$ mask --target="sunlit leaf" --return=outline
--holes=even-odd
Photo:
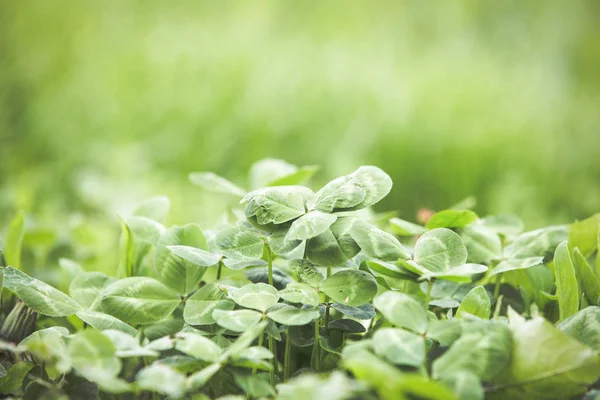
[[[258,310],[262,312],[266,311],[270,307],[279,301],[279,297],[277,289],[267,284],[261,283],[257,283],[255,284],[249,284],[242,287],[238,290],[236,290],[232,297],[235,302],[241,306]]]
[[[232,183],[226,179],[211,172],[195,172],[189,174],[189,180],[194,184],[200,186],[208,191],[227,194],[235,196],[242,197],[246,194],[245,190]]]
[[[212,314],[212,318],[216,321],[217,324],[225,328],[234,332],[243,332],[260,321],[262,317],[262,313],[252,310],[225,310],[215,309]]]
[[[378,296],[374,300],[374,305],[383,315],[389,322],[398,327],[406,328],[418,333],[422,333],[426,331],[428,323],[425,307],[419,302],[405,293],[388,291]]]
[[[162,393],[175,398],[179,397],[185,392],[186,386],[186,376],[170,367],[160,363],[156,362],[151,365],[140,370],[137,374],[135,379],[137,386],[141,389],[154,392]]]
[[[377,284],[373,276],[363,271],[348,269],[336,273],[332,275],[320,284],[320,290],[336,302],[353,306],[358,306],[367,302],[373,298],[377,292]]]
[[[319,317],[319,311],[315,309],[301,309],[285,304],[277,304],[270,309],[268,313],[268,317],[278,323],[289,326],[294,326],[305,325]]]
[[[478,220],[477,214],[470,210],[462,210],[450,209],[438,212],[429,219],[426,225],[426,229],[445,228],[463,228]]]
[[[554,267],[559,308],[561,321],[576,313],[579,309],[579,292],[577,278],[575,274],[575,270],[572,262],[570,256],[567,242],[563,242],[557,247],[554,259]]]
[[[453,267],[461,265],[465,263],[467,259],[467,251],[459,235],[449,229],[443,228],[436,228],[422,235],[418,240],[415,246],[415,261],[422,266],[432,272],[443,272]]]
[[[338,216],[317,211],[312,211],[306,214],[305,214],[293,222],[285,237],[285,240],[290,241],[302,241],[319,235],[326,231],[336,220]]]
[[[246,203],[245,214],[248,218],[255,217],[258,224],[263,225],[271,223],[279,224],[293,220],[301,216],[306,213],[305,202],[313,194],[308,188],[301,186],[279,186],[275,187],[268,187],[251,192],[244,196],[241,203]]]
[[[478,317],[484,319],[489,319],[491,311],[491,301],[487,292],[483,286],[477,286],[469,292],[460,305],[456,313],[456,318],[461,318],[466,314]]]

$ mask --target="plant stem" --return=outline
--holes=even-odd
[[[284,359],[284,382],[289,380],[291,376],[291,359],[292,347],[292,343],[289,332],[289,327],[286,335],[286,339]]]
[[[268,267],[268,284],[272,286],[274,285],[273,274],[272,258],[272,254],[269,246],[267,242],[265,240],[264,250],[266,253],[266,259]]]
[[[325,309],[325,313],[324,317],[323,326],[326,330],[329,322],[330,311],[329,300],[329,296],[325,295],[325,303],[324,301]],[[332,271],[332,267],[328,265],[327,270],[327,278],[331,277]]]
[[[425,303],[426,309],[429,309],[429,303],[431,300],[431,293],[433,285],[433,281],[429,280],[431,281],[428,281],[427,293],[426,294]]]
[[[273,387],[275,386],[275,377],[278,372],[277,363],[278,363],[277,358],[277,354],[275,340],[272,336],[267,333],[268,337],[268,343],[269,351],[273,354],[273,358],[271,360],[272,368],[270,372],[270,382]]]
[[[222,271],[223,262],[220,260],[218,263],[217,271],[216,280],[220,280]]]
[[[317,320],[315,320],[315,335],[312,356],[311,365],[313,365],[316,372],[320,372],[320,345],[319,341],[320,337],[320,332],[319,330],[320,322],[317,318]]]
[[[501,284],[501,276],[499,273],[496,277],[494,293],[494,301],[497,302],[500,290]]]

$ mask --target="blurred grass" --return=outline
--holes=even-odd
[[[516,212],[532,227],[584,217],[600,210],[600,4],[592,0],[573,2],[550,0],[488,2],[352,1],[165,2],[157,1],[54,2],[40,1],[0,1],[0,218],[3,222],[19,208],[48,224],[62,224],[72,212],[112,217],[143,198],[157,194],[167,194],[174,202],[172,222],[202,221],[206,226],[215,221],[215,207],[200,190],[187,182],[189,171],[212,170],[243,184],[248,165],[262,157],[280,157],[297,164],[320,164],[323,168],[316,179],[318,184],[365,164],[376,164],[391,174],[396,186],[379,209],[397,209],[410,220],[418,207],[443,208],[470,195],[478,196],[478,212]]]

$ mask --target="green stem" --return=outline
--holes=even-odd
[[[325,295],[325,303],[324,301],[325,309],[325,313],[324,317],[323,326],[326,330],[329,322],[330,312],[329,300],[329,296]],[[328,265],[327,270],[327,278],[331,277],[332,271],[332,267]]]
[[[273,275],[272,254],[269,246],[267,242],[265,241],[264,249],[266,253],[266,259],[268,267],[268,284],[272,286],[274,285]]]
[[[431,281],[428,281],[427,293],[426,294],[425,303],[426,309],[429,309],[429,304],[431,300],[431,293],[433,285],[433,281],[429,280]]]
[[[277,373],[277,357],[276,353],[275,340],[273,337],[269,335],[268,338],[268,344],[269,350],[273,355],[274,356],[271,360],[272,368],[270,372],[270,380],[271,386],[275,387],[275,377]]]
[[[223,262],[220,260],[218,263],[217,271],[216,280],[220,280],[222,271]]]
[[[494,293],[494,300],[496,303],[499,295],[501,284],[501,276],[499,273],[496,277]]]
[[[291,376],[291,368],[292,370],[291,363],[292,343],[289,332],[289,327],[287,332],[286,339],[284,359],[284,382],[289,380]]]
[[[320,337],[319,324],[320,326],[319,319],[315,320],[315,338],[313,348],[311,365],[313,365],[316,372],[320,372],[320,343],[319,341]]]
[[[259,348],[263,346],[264,338],[264,333],[261,333],[259,337],[258,344]],[[257,370],[257,369],[255,366],[252,370],[252,376],[256,376]],[[247,393],[246,392],[245,400],[249,400],[250,399],[250,395]]]

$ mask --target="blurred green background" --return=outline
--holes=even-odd
[[[215,204],[207,201],[209,196],[186,180],[190,171],[211,170],[244,185],[247,168],[260,157],[280,157],[298,165],[321,164],[315,185],[352,171],[361,164],[376,164],[388,172],[396,185],[379,210],[398,210],[401,216],[412,221],[418,207],[444,208],[472,194],[478,198],[477,212],[514,212],[524,217],[528,228],[584,217],[600,210],[600,2],[593,0],[576,1],[552,0],[485,2],[470,0],[450,2],[393,1],[101,1],[6,1],[0,3],[0,215],[3,227],[18,208],[45,225],[64,225],[83,215],[107,218],[118,229],[116,216],[146,197],[165,194],[173,200],[171,223],[197,221],[206,226],[216,221]],[[230,200],[219,197],[217,207]]]

